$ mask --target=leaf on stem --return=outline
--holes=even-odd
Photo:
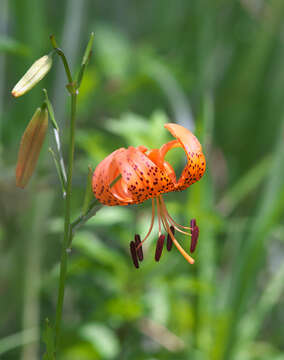
[[[43,340],[46,345],[46,352],[43,357],[43,360],[55,360],[55,352],[54,331],[52,327],[50,326],[49,321],[47,318],[45,322],[45,327],[43,335]]]
[[[52,149],[53,148],[49,148],[49,152],[50,152],[53,158],[57,172],[58,176],[59,177],[62,189],[63,196],[65,199],[66,193],[66,177],[65,173],[62,172],[62,167],[61,169],[60,163],[56,155]]]
[[[43,89],[43,91],[45,95],[45,102],[47,106],[48,111],[50,116],[52,126],[58,131],[59,131],[59,127],[55,119],[55,117],[53,107],[48,97],[48,94],[46,89]]]
[[[22,137],[19,151],[17,164],[16,171],[16,185],[19,187],[24,188],[27,184],[34,171],[45,137],[47,129],[48,123],[48,113],[45,106],[36,110],[25,131]]]
[[[92,169],[90,165],[88,168],[87,182],[85,192],[84,200],[83,204],[82,213],[84,215],[86,215],[87,212],[92,199],[93,199],[92,184],[93,169]]]
[[[66,186],[67,178],[65,166],[61,148],[61,144],[59,131],[59,127],[56,121],[54,113],[53,107],[48,97],[47,89],[43,89],[45,96],[45,103],[47,107],[51,119],[51,123],[53,128],[53,133],[57,149],[57,153],[59,158],[59,160],[53,151],[52,149],[49,149],[53,157],[62,186],[63,191],[63,195],[65,198],[66,192]]]
[[[84,72],[90,58],[92,51],[93,42],[94,38],[94,33],[92,32],[90,36],[90,38],[86,48],[84,54],[79,72],[77,78],[77,89],[80,87],[82,79],[83,79]]]

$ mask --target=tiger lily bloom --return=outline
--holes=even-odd
[[[155,256],[156,262],[160,259],[164,243],[165,237],[162,233],[162,226],[168,235],[166,249],[170,251],[173,243],[179,251],[189,263],[193,264],[194,260],[183,248],[176,239],[174,233],[177,231],[183,234],[189,235],[191,239],[190,251],[193,252],[195,249],[199,232],[195,219],[191,220],[190,227],[182,226],[175,222],[168,212],[163,198],[162,194],[174,191],[182,191],[199,180],[203,175],[205,171],[206,163],[204,155],[202,152],[202,147],[197,138],[187,129],[179,125],[170,123],[171,124],[165,124],[165,128],[170,132],[175,139],[161,146],[161,149],[148,149],[144,146],[121,148],[113,152],[102,161],[96,168],[94,172],[92,186],[95,197],[103,204],[108,206],[136,204],[139,204],[150,198],[152,199],[152,217],[149,230],[141,242],[139,235],[135,235],[135,241],[131,241],[130,246],[130,251],[135,267],[139,268],[139,261],[143,261],[142,244],[149,236],[153,227],[155,215],[155,202],[157,207],[159,234]],[[175,172],[171,165],[165,159],[166,155],[171,149],[181,147],[185,152],[187,158],[187,162],[178,181]]]

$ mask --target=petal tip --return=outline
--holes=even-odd
[[[196,137],[191,131],[184,127],[178,124],[170,123],[166,123],[168,124],[164,124],[164,126],[182,145],[185,149],[187,151],[192,151],[197,153],[202,152],[202,147],[200,143]]]

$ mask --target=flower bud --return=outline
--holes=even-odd
[[[14,97],[18,97],[24,94],[30,90],[47,74],[50,69],[52,65],[52,55],[50,54],[42,57],[35,62],[33,64],[25,74],[15,86],[11,92]]]
[[[35,112],[26,129],[22,137],[19,151],[18,156],[16,171],[16,185],[19,187],[24,188],[27,184],[34,171],[45,137],[48,125],[48,112],[46,108],[38,108]]]

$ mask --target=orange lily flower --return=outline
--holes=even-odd
[[[138,268],[139,266],[138,260],[143,261],[142,244],[149,236],[153,227],[155,215],[155,203],[156,201],[159,229],[159,236],[155,256],[156,262],[160,259],[165,238],[162,234],[162,225],[168,235],[167,240],[167,248],[170,252],[173,243],[188,262],[193,264],[194,260],[182,247],[176,239],[174,235],[175,230],[184,234],[188,234],[191,238],[191,244],[190,249],[192,253],[195,249],[199,232],[195,219],[191,219],[191,226],[187,227],[177,224],[168,213],[162,194],[173,191],[180,191],[185,189],[200,179],[203,175],[205,171],[206,163],[201,145],[196,137],[187,129],[179,125],[170,123],[164,126],[176,139],[165,144],[159,149],[148,149],[142,145],[136,148],[131,146],[127,149],[121,148],[113,152],[100,163],[95,170],[92,184],[95,197],[102,203],[109,206],[122,205],[137,204],[141,203],[150,198],[152,199],[152,218],[149,230],[141,242],[139,235],[135,235],[135,241],[131,241],[130,246],[130,250],[134,265]],[[171,165],[164,159],[168,151],[177,147],[182,147],[186,154],[187,158],[187,163],[179,179],[177,181],[175,172]]]

